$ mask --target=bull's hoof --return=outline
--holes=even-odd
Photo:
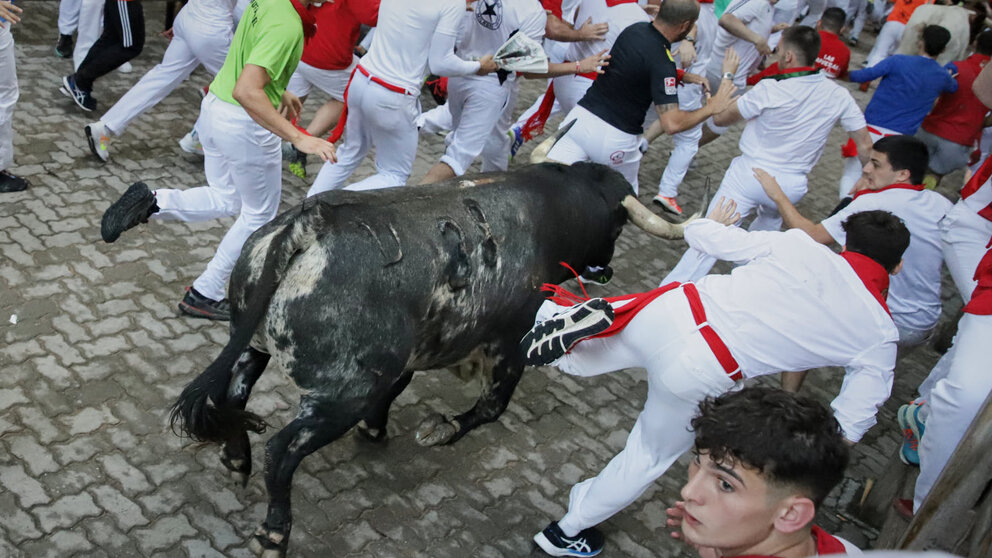
[[[250,460],[229,458],[227,455],[222,455],[221,460],[222,464],[227,468],[230,473],[233,480],[243,488],[247,486],[248,480],[251,473],[252,466]]]
[[[249,549],[257,556],[264,558],[285,558],[288,541],[285,535],[268,530],[263,524],[256,530],[249,542]]]
[[[386,438],[387,432],[385,427],[377,428],[370,427],[363,419],[357,426],[358,433],[365,439],[372,442],[381,442]]]
[[[446,444],[454,438],[458,431],[458,427],[440,414],[434,414],[427,417],[421,424],[417,430],[416,435],[416,439],[417,443],[423,446],[433,446]]]

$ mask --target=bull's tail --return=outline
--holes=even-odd
[[[231,338],[220,354],[202,373],[186,386],[171,408],[170,421],[173,432],[200,441],[224,442],[234,434],[248,430],[256,432],[264,431],[266,424],[258,415],[227,404],[229,386],[238,360],[248,348],[252,338],[265,316],[270,302],[293,257],[315,242],[317,226],[321,220],[321,203],[308,208],[306,203],[300,215],[275,231],[266,251],[260,275],[253,285],[246,285],[244,310],[232,317]],[[251,254],[243,253],[241,258],[250,258]]]

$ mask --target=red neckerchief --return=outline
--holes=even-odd
[[[856,192],[853,197],[855,199],[862,195],[867,194],[876,193],[892,189],[906,189],[910,190],[921,191],[926,188],[922,185],[914,185],[902,183],[898,183],[876,189],[867,189]]]
[[[308,9],[297,0],[290,0],[291,3],[301,19],[302,26],[305,40],[307,40],[314,36],[317,30],[315,17],[310,13]]]
[[[864,284],[867,289],[876,299],[887,313],[889,313],[886,301],[889,285],[889,275],[882,265],[868,257],[854,252],[844,251],[839,255],[844,258]]]
[[[827,533],[814,524],[811,528],[811,534],[816,544],[817,556],[836,554],[846,554],[847,550],[839,539]],[[757,555],[747,555],[743,556],[737,556],[732,558],[778,558],[773,556]]]
[[[608,7],[613,7],[617,5],[631,3],[637,3],[637,0],[605,0]]]

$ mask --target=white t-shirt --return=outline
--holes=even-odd
[[[685,239],[690,246],[721,260],[747,264],[738,266],[728,275],[708,275],[696,282],[708,321],[740,365],[743,375],[748,378],[786,371],[798,371],[829,366],[845,366],[846,372],[840,393],[831,405],[847,439],[857,442],[874,423],[877,409],[888,399],[892,383],[898,332],[890,316],[869,291],[847,261],[800,230],[752,232],[700,218],[685,227]]]
[[[235,7],[238,0],[190,0],[183,9],[186,13],[186,17],[191,17],[198,22],[207,24],[213,26],[231,28],[233,27],[235,18]]]
[[[887,302],[893,319],[898,326],[919,330],[926,330],[935,326],[942,312],[941,288],[942,248],[939,222],[952,206],[951,202],[938,193],[925,189],[921,191],[903,188],[891,188],[860,194],[846,207],[834,215],[820,222],[839,245],[843,245],[847,239],[841,225],[846,218],[855,213],[872,210],[886,210],[903,220],[911,235],[911,241],[903,257],[904,265],[900,273],[891,277]]]
[[[540,43],[544,37],[547,15],[540,3],[535,0],[477,0],[474,11],[465,13],[462,20],[462,30],[456,43],[455,54],[464,59],[476,59],[489,54],[493,54],[506,42],[510,35],[515,30]],[[484,77],[497,80],[496,72]]]
[[[460,31],[466,6],[464,0],[381,0],[378,22],[372,44],[367,53],[361,60],[361,65],[373,75],[389,83],[413,91],[419,91],[427,68],[430,45],[435,33],[457,37]]]
[[[572,61],[578,61],[598,53],[604,50],[610,50],[621,32],[634,23],[651,21],[651,17],[637,3],[628,3],[618,4],[612,7],[608,7],[605,0],[583,0],[575,15],[575,25],[580,27],[590,16],[593,23],[609,23],[609,28],[604,38],[600,40],[573,42],[568,50],[566,59]]]
[[[740,63],[734,77],[734,84],[742,91],[746,85],[746,78],[758,64],[760,56],[754,44],[746,40],[738,38],[719,26],[707,68],[707,76],[722,76],[722,65],[727,49],[734,48],[740,58]],[[725,14],[730,13],[738,18],[749,29],[767,40],[770,35],[773,25],[773,6],[766,0],[735,0],[728,5]]]
[[[788,78],[780,81],[769,79],[762,80],[737,100],[737,107],[742,117],[748,120],[739,143],[741,153],[768,169],[797,174],[808,174],[820,157],[831,130],[838,121],[846,131],[851,132],[867,127],[864,115],[847,89],[835,83],[820,72],[812,75]]]

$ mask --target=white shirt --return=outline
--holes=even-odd
[[[800,230],[748,232],[738,227],[727,227],[706,218],[686,225],[685,239],[690,246],[719,259],[748,265],[737,266],[729,275],[709,275],[696,282],[708,321],[736,358],[745,377],[753,377],[785,371],[797,371],[829,366],[847,366],[842,388],[832,407],[847,439],[856,442],[875,422],[876,411],[889,397],[893,378],[898,332],[891,318],[844,259]]]
[[[911,235],[911,241],[903,257],[904,265],[900,273],[891,277],[889,294],[887,300],[893,319],[898,326],[918,330],[926,330],[935,327],[942,311],[941,288],[941,270],[943,261],[939,222],[952,206],[951,202],[938,193],[925,189],[921,191],[899,188],[861,194],[842,210],[820,222],[837,243],[843,245],[847,239],[841,225],[847,217],[857,212],[880,209],[890,212],[903,220]]]
[[[190,17],[199,22],[213,26],[230,28],[233,27],[235,19],[235,7],[238,0],[190,0],[182,10],[186,12],[186,17]]]
[[[460,30],[466,5],[463,0],[382,0],[380,4],[378,23],[371,47],[361,61],[361,65],[373,75],[391,84],[413,91],[419,91],[426,72],[431,42],[435,33],[457,37]]]
[[[540,3],[534,0],[476,0],[474,12],[466,12],[462,19],[462,28],[454,52],[463,59],[477,59],[489,54],[494,54],[508,39],[511,33],[516,30],[539,43],[544,39],[547,15]],[[498,79],[495,72],[483,77],[494,80]]]
[[[612,47],[620,33],[632,24],[642,22],[650,22],[651,18],[637,3],[625,3],[616,5],[612,7],[607,6],[605,0],[583,0],[575,15],[575,26],[580,27],[591,17],[593,23],[609,23],[609,28],[604,38],[600,40],[573,42],[568,50],[566,59],[570,61],[579,61],[590,56],[595,55],[604,50],[609,51]]]
[[[739,144],[742,153],[765,168],[787,173],[808,174],[821,156],[831,130],[838,121],[846,131],[851,132],[867,127],[864,115],[847,89],[834,82],[821,73],[789,78],[779,81],[765,78],[736,101],[740,115],[749,121],[743,130]]]
[[[757,65],[760,59],[758,51],[753,43],[735,36],[722,27],[718,27],[707,69],[707,75],[721,76],[723,62],[727,49],[734,48],[740,58],[740,63],[734,78],[734,84],[742,91],[746,85],[746,78]],[[735,16],[752,31],[767,40],[774,25],[773,20],[773,6],[766,0],[735,0],[728,5],[725,13],[730,13]]]

